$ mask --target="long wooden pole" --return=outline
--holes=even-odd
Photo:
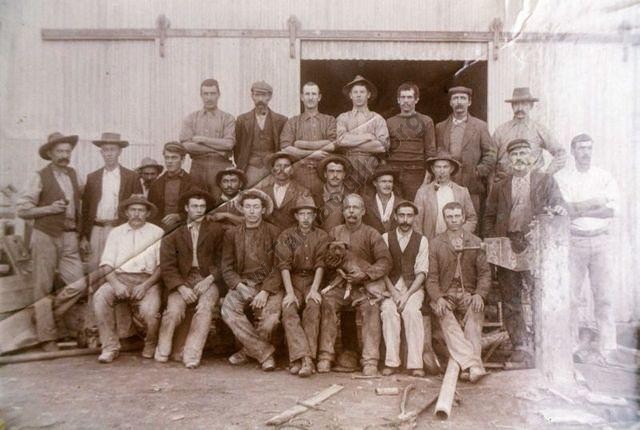
[[[340,392],[344,387],[343,385],[335,384],[305,400],[277,415],[269,419],[266,423],[267,425],[272,426],[280,425],[285,423],[296,416],[301,414],[313,408],[330,397]]]
[[[452,405],[454,400],[456,388],[460,367],[456,361],[451,358],[449,358],[445,374],[442,383],[438,400],[435,407],[434,414],[438,419],[447,420],[451,413]]]

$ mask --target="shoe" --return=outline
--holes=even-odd
[[[195,368],[199,367],[199,362],[189,362],[184,364],[187,369],[197,369]]]
[[[156,349],[156,345],[152,344],[145,344],[143,350],[141,354],[142,357],[146,359],[150,359],[154,358],[155,351]]]
[[[98,358],[99,363],[110,363],[114,361],[118,356],[120,351],[114,350],[110,351],[102,351],[102,352]]]
[[[469,381],[472,383],[476,383],[479,381],[488,374],[481,366],[472,366],[469,370]]]
[[[329,373],[331,370],[331,364],[330,360],[324,359],[322,359],[318,361],[317,366],[317,372],[320,373]]]
[[[273,357],[273,355],[270,355],[265,361],[261,363],[262,370],[265,371],[271,371],[275,370],[276,364],[275,366],[275,361]]]
[[[229,363],[233,365],[239,365],[244,364],[248,362],[248,358],[244,350],[240,350],[232,355],[228,358]]]
[[[365,376],[377,376],[378,374],[378,369],[376,365],[371,364],[367,364],[363,366],[362,371],[362,375]]]
[[[315,371],[313,361],[310,357],[304,357],[302,360],[302,365],[298,373],[298,376],[303,377],[307,377],[311,376],[314,372]]]
[[[424,370],[422,369],[414,369],[410,370],[410,375],[416,377],[425,377],[426,375]]]
[[[47,341],[42,344],[41,347],[45,352],[55,352],[59,351],[59,348],[56,342],[57,341]]]
[[[387,367],[385,366],[381,372],[383,376],[390,376],[397,372],[395,371],[398,369],[391,367]],[[363,372],[364,374],[364,371]]]
[[[424,351],[423,356],[423,363],[426,370],[430,375],[438,375],[442,373],[442,369],[436,356],[433,351]]]
[[[169,358],[168,356],[164,356],[159,353],[157,349],[156,350],[154,356],[154,360],[161,363],[164,363],[168,362]]]
[[[298,374],[300,371],[302,366],[301,364],[301,360],[296,360],[290,364],[289,371],[292,375],[298,375]]]

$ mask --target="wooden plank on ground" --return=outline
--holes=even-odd
[[[21,276],[17,275],[0,278],[0,313],[10,312],[22,309],[32,304],[33,302],[33,291],[32,276]]]
[[[304,405],[298,404],[273,417],[266,422],[267,425],[274,426],[283,424],[296,416],[301,414],[316,406],[326,400],[330,397],[340,392],[345,386],[333,383],[330,387],[303,401]]]

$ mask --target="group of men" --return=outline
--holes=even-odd
[[[528,117],[535,100],[528,88],[516,88],[511,100],[515,118],[497,128],[492,138],[485,122],[468,114],[473,90],[462,86],[449,89],[451,115],[436,126],[429,117],[415,111],[420,95],[418,86],[405,82],[396,90],[400,113],[386,120],[368,108],[378,89],[360,75],[342,88],[354,108],[334,118],[317,111],[322,96],[318,84],[304,83],[300,96],[305,112],[289,119],[268,108],[274,90],[267,82],[255,82],[250,89],[255,109],[236,118],[218,108],[220,89],[217,80],[207,78],[200,87],[203,108],[185,117],[179,139],[163,145],[164,166],[146,157],[135,172],[120,165],[119,156],[128,143],[115,133],[106,133],[92,143],[100,149],[105,166],[87,176],[83,193],[69,159],[79,137],[52,133],[38,152],[49,164],[33,176],[18,199],[18,216],[34,221],[31,238],[36,300],[51,294],[56,272],[66,286],[56,294],[51,306],[36,306],[36,324],[44,349],[53,349],[64,314],[83,296],[89,296],[84,333],[89,340],[98,330],[102,362],[112,362],[119,354],[127,313],[146,335],[142,356],[164,362],[171,358],[183,361],[187,368],[198,367],[211,324],[213,308],[221,301],[221,317],[232,331],[240,348],[228,360],[234,365],[256,360],[265,371],[275,369],[276,329],[283,325],[292,373],[304,377],[330,371],[335,364],[342,311],[355,308],[361,319],[359,338],[363,375],[378,374],[382,340],[385,346],[383,374],[389,376],[404,366],[415,377],[440,370],[431,345],[432,334],[439,333],[452,357],[474,383],[486,374],[480,356],[485,303],[493,277],[480,237],[507,237],[515,254],[528,249],[531,221],[540,216],[571,216],[572,309],[576,313],[581,301],[584,276],[589,272],[603,354],[615,349],[615,326],[607,291],[610,278],[606,261],[610,222],[617,209],[618,191],[611,174],[591,166],[592,139],[584,133],[571,140],[576,170],[563,169],[567,154],[546,129]],[[531,272],[497,267],[496,274],[513,351],[511,360],[533,365],[533,341],[522,312],[522,290],[534,288]],[[85,283],[73,282],[84,277],[81,255],[88,259],[91,273]],[[552,154],[552,162],[544,169],[543,148]],[[187,154],[192,160],[189,173],[182,168]],[[351,347],[343,329],[342,350]],[[176,335],[187,322],[186,336]],[[407,357],[401,356],[403,338]]]

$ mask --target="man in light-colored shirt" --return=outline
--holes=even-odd
[[[100,262],[101,269],[106,273],[106,283],[101,286],[94,295],[94,309],[102,345],[102,352],[98,359],[102,363],[109,363],[119,355],[120,344],[116,331],[115,303],[119,301],[129,302],[133,311],[134,319],[141,321],[146,334],[142,358],[153,358],[157,342],[160,319],[161,294],[159,285],[160,275],[159,257],[160,249],[160,241],[163,235],[163,229],[145,221],[158,209],[142,195],[134,195],[119,204],[129,221],[115,228],[109,233]]]
[[[206,79],[201,83],[200,92],[203,103],[203,108],[190,114],[184,119],[179,139],[192,158],[190,173],[194,182],[213,195],[219,192],[215,179],[217,172],[232,166],[231,156],[235,143],[235,120],[233,116],[219,109],[218,104],[220,93],[218,81],[214,79]]]
[[[571,144],[571,152],[575,160],[575,169],[562,169],[555,177],[567,205],[571,219],[570,236],[570,267],[572,302],[572,317],[574,341],[579,342],[579,326],[584,324],[580,317],[580,309],[585,292],[584,279],[588,272],[593,301],[596,324],[599,331],[599,351],[606,360],[617,347],[615,322],[612,306],[612,263],[611,258],[613,249],[609,232],[612,220],[619,211],[620,194],[616,181],[610,173],[591,164],[593,145],[593,139],[585,133],[573,137]],[[588,345],[582,345],[578,347],[576,359],[581,360],[581,353],[589,350]]]

